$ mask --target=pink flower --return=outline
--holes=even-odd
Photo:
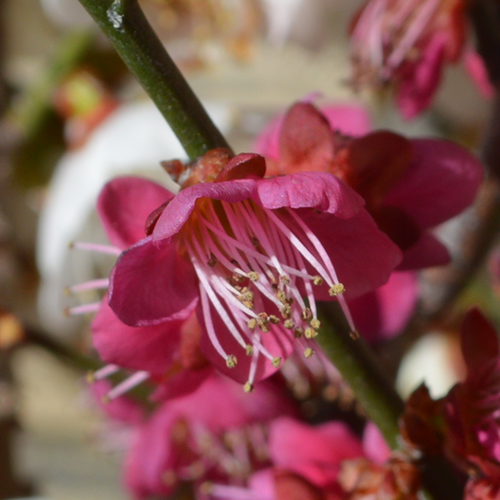
[[[214,365],[251,390],[255,381],[272,374],[293,349],[294,337],[300,337],[306,356],[312,355],[318,326],[316,301],[338,299],[346,314],[350,318],[344,299],[358,296],[383,284],[400,258],[399,250],[378,229],[363,207],[363,199],[336,177],[326,172],[306,172],[264,179],[266,163],[260,155],[242,154],[221,162],[215,149],[200,160],[175,197],[166,191],[163,205],[149,218],[148,235],[122,254],[112,273],[109,294],[109,305],[119,319],[128,325],[144,327],[185,319],[195,310],[203,331],[200,344],[203,353]]]
[[[363,448],[359,439],[342,422],[330,422],[314,427],[289,417],[280,417],[269,423],[268,444],[271,467],[254,473],[250,478],[246,487],[233,487],[214,483],[208,490],[210,499],[227,500],[235,498],[244,498],[250,500],[323,500],[344,498],[337,480],[343,460],[358,458],[363,455]]]
[[[377,89],[390,85],[395,88],[397,106],[405,118],[411,119],[429,106],[440,82],[444,65],[457,62],[464,53],[466,22],[463,0],[368,0],[355,16],[350,29],[351,43],[351,57],[353,69],[352,84],[357,89],[367,86]],[[472,62],[467,55],[466,64],[475,82],[479,82],[481,91],[487,88],[484,67],[477,59]]]
[[[258,140],[258,151],[268,159],[273,173],[307,172],[314,171],[330,172],[346,182],[364,197],[367,208],[382,230],[402,249],[404,258],[398,270],[410,270],[448,263],[449,258],[447,250],[428,230],[459,213],[471,204],[482,179],[482,167],[478,160],[462,148],[447,141],[427,139],[407,139],[392,132],[382,131],[369,133],[369,119],[364,112],[355,106],[349,114],[348,108],[327,107],[322,114],[311,103],[297,103],[283,116],[273,122]],[[408,273],[395,273],[388,284],[374,294],[350,301],[361,332],[373,339],[391,337],[404,326],[416,303],[417,297],[416,277]],[[353,137],[344,136],[344,123]]]
[[[462,326],[461,335],[462,353],[468,370],[465,380],[453,387],[443,401],[445,417],[449,430],[447,446],[450,455],[468,471],[472,465],[483,474],[500,482],[500,348],[497,334],[494,328],[478,309],[472,309],[467,315]]]
[[[269,381],[260,384],[259,390],[251,394],[245,394],[239,385],[225,377],[213,374],[195,391],[189,395],[165,402],[138,430],[136,440],[128,454],[125,466],[125,483],[137,499],[148,498],[152,496],[166,496],[175,491],[181,481],[193,481],[198,483],[207,480],[242,482],[254,471],[269,464],[266,430],[268,423],[279,415],[295,415],[296,409],[285,395],[282,387]]]

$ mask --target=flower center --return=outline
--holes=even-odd
[[[276,368],[281,364],[281,358],[268,351],[262,343],[263,335],[277,335],[285,329],[303,345],[305,357],[310,357],[314,352],[312,340],[317,336],[320,325],[317,315],[315,288],[326,283],[331,297],[336,295],[353,330],[353,322],[343,296],[344,286],[339,281],[332,262],[322,244],[295,211],[289,209],[273,210],[265,209],[248,200],[232,204],[212,200],[197,213],[197,217],[184,233],[184,244],[198,276],[203,314],[207,333],[215,349],[226,361],[227,367],[234,368],[238,362],[237,353],[228,353],[221,344],[214,321],[213,315],[215,311],[245,354],[252,357],[246,391],[252,390],[260,355],[268,358]]]

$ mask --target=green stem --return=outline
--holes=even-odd
[[[164,116],[191,159],[197,158],[210,149],[221,147],[230,148],[225,139],[214,125],[205,110],[164,48],[161,42],[149,24],[136,0],[79,0],[107,36],[119,54]]]
[[[344,319],[340,310],[336,303],[323,304],[322,310],[322,321],[332,328],[333,332],[322,331],[317,338],[318,343],[349,385],[360,402],[369,418],[374,421],[381,431],[388,444],[394,449],[399,446],[399,434],[398,421],[404,409],[404,403],[393,387],[389,379],[382,370],[378,361],[362,338],[353,339],[350,334],[350,330]]]

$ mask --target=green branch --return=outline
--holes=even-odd
[[[225,139],[214,125],[205,110],[164,48],[161,42],[149,24],[136,0],[79,0],[107,36],[120,56],[154,102],[169,124],[190,158],[195,159],[211,149],[219,147],[229,147]]]
[[[324,303],[321,308],[322,322],[325,326],[316,340],[347,382],[362,405],[368,417],[378,426],[387,442],[394,449],[398,448],[400,444],[398,437],[399,433],[398,421],[404,409],[404,403],[393,387],[389,379],[381,369],[380,364],[362,338],[355,339],[351,337],[350,330],[337,303]]]

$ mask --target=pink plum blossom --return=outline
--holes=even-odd
[[[184,320],[195,311],[202,328],[200,346],[203,353],[215,366],[251,390],[254,382],[270,375],[292,351],[295,338],[299,337],[306,356],[313,355],[319,321],[317,315],[316,301],[337,299],[354,329],[345,300],[359,296],[383,284],[400,260],[400,251],[377,227],[363,207],[363,198],[329,172],[300,172],[295,174],[265,178],[265,159],[255,154],[244,154],[222,161],[225,153],[215,150],[200,160],[184,182],[182,190],[174,197],[166,191],[162,206],[149,217],[147,236],[122,253],[111,275],[108,304],[120,320],[132,327],[149,327],[166,322]]]
[[[352,72],[352,84],[357,89],[367,86],[378,89],[391,85],[395,90],[396,102],[403,116],[409,120],[430,106],[441,80],[443,69],[446,64],[455,63],[463,57],[467,69],[483,95],[488,95],[491,91],[482,60],[469,49],[465,50],[466,32],[465,2],[461,0],[368,0],[355,15],[350,28]]]
[[[352,108],[328,106],[321,113],[311,103],[303,102],[295,105],[271,124],[257,141],[257,151],[269,159],[270,171],[276,174],[316,171],[331,172],[353,187],[365,199],[366,207],[383,231],[402,249],[404,258],[398,269],[408,271],[447,263],[449,259],[447,250],[429,230],[459,213],[472,203],[482,179],[482,166],[476,158],[460,147],[444,140],[422,139],[407,139],[395,133],[383,131],[369,133],[369,117],[357,107]],[[418,289],[414,273],[398,272],[393,274],[389,282],[376,292],[349,302],[360,331],[372,340],[391,337],[403,328],[416,305]]]

